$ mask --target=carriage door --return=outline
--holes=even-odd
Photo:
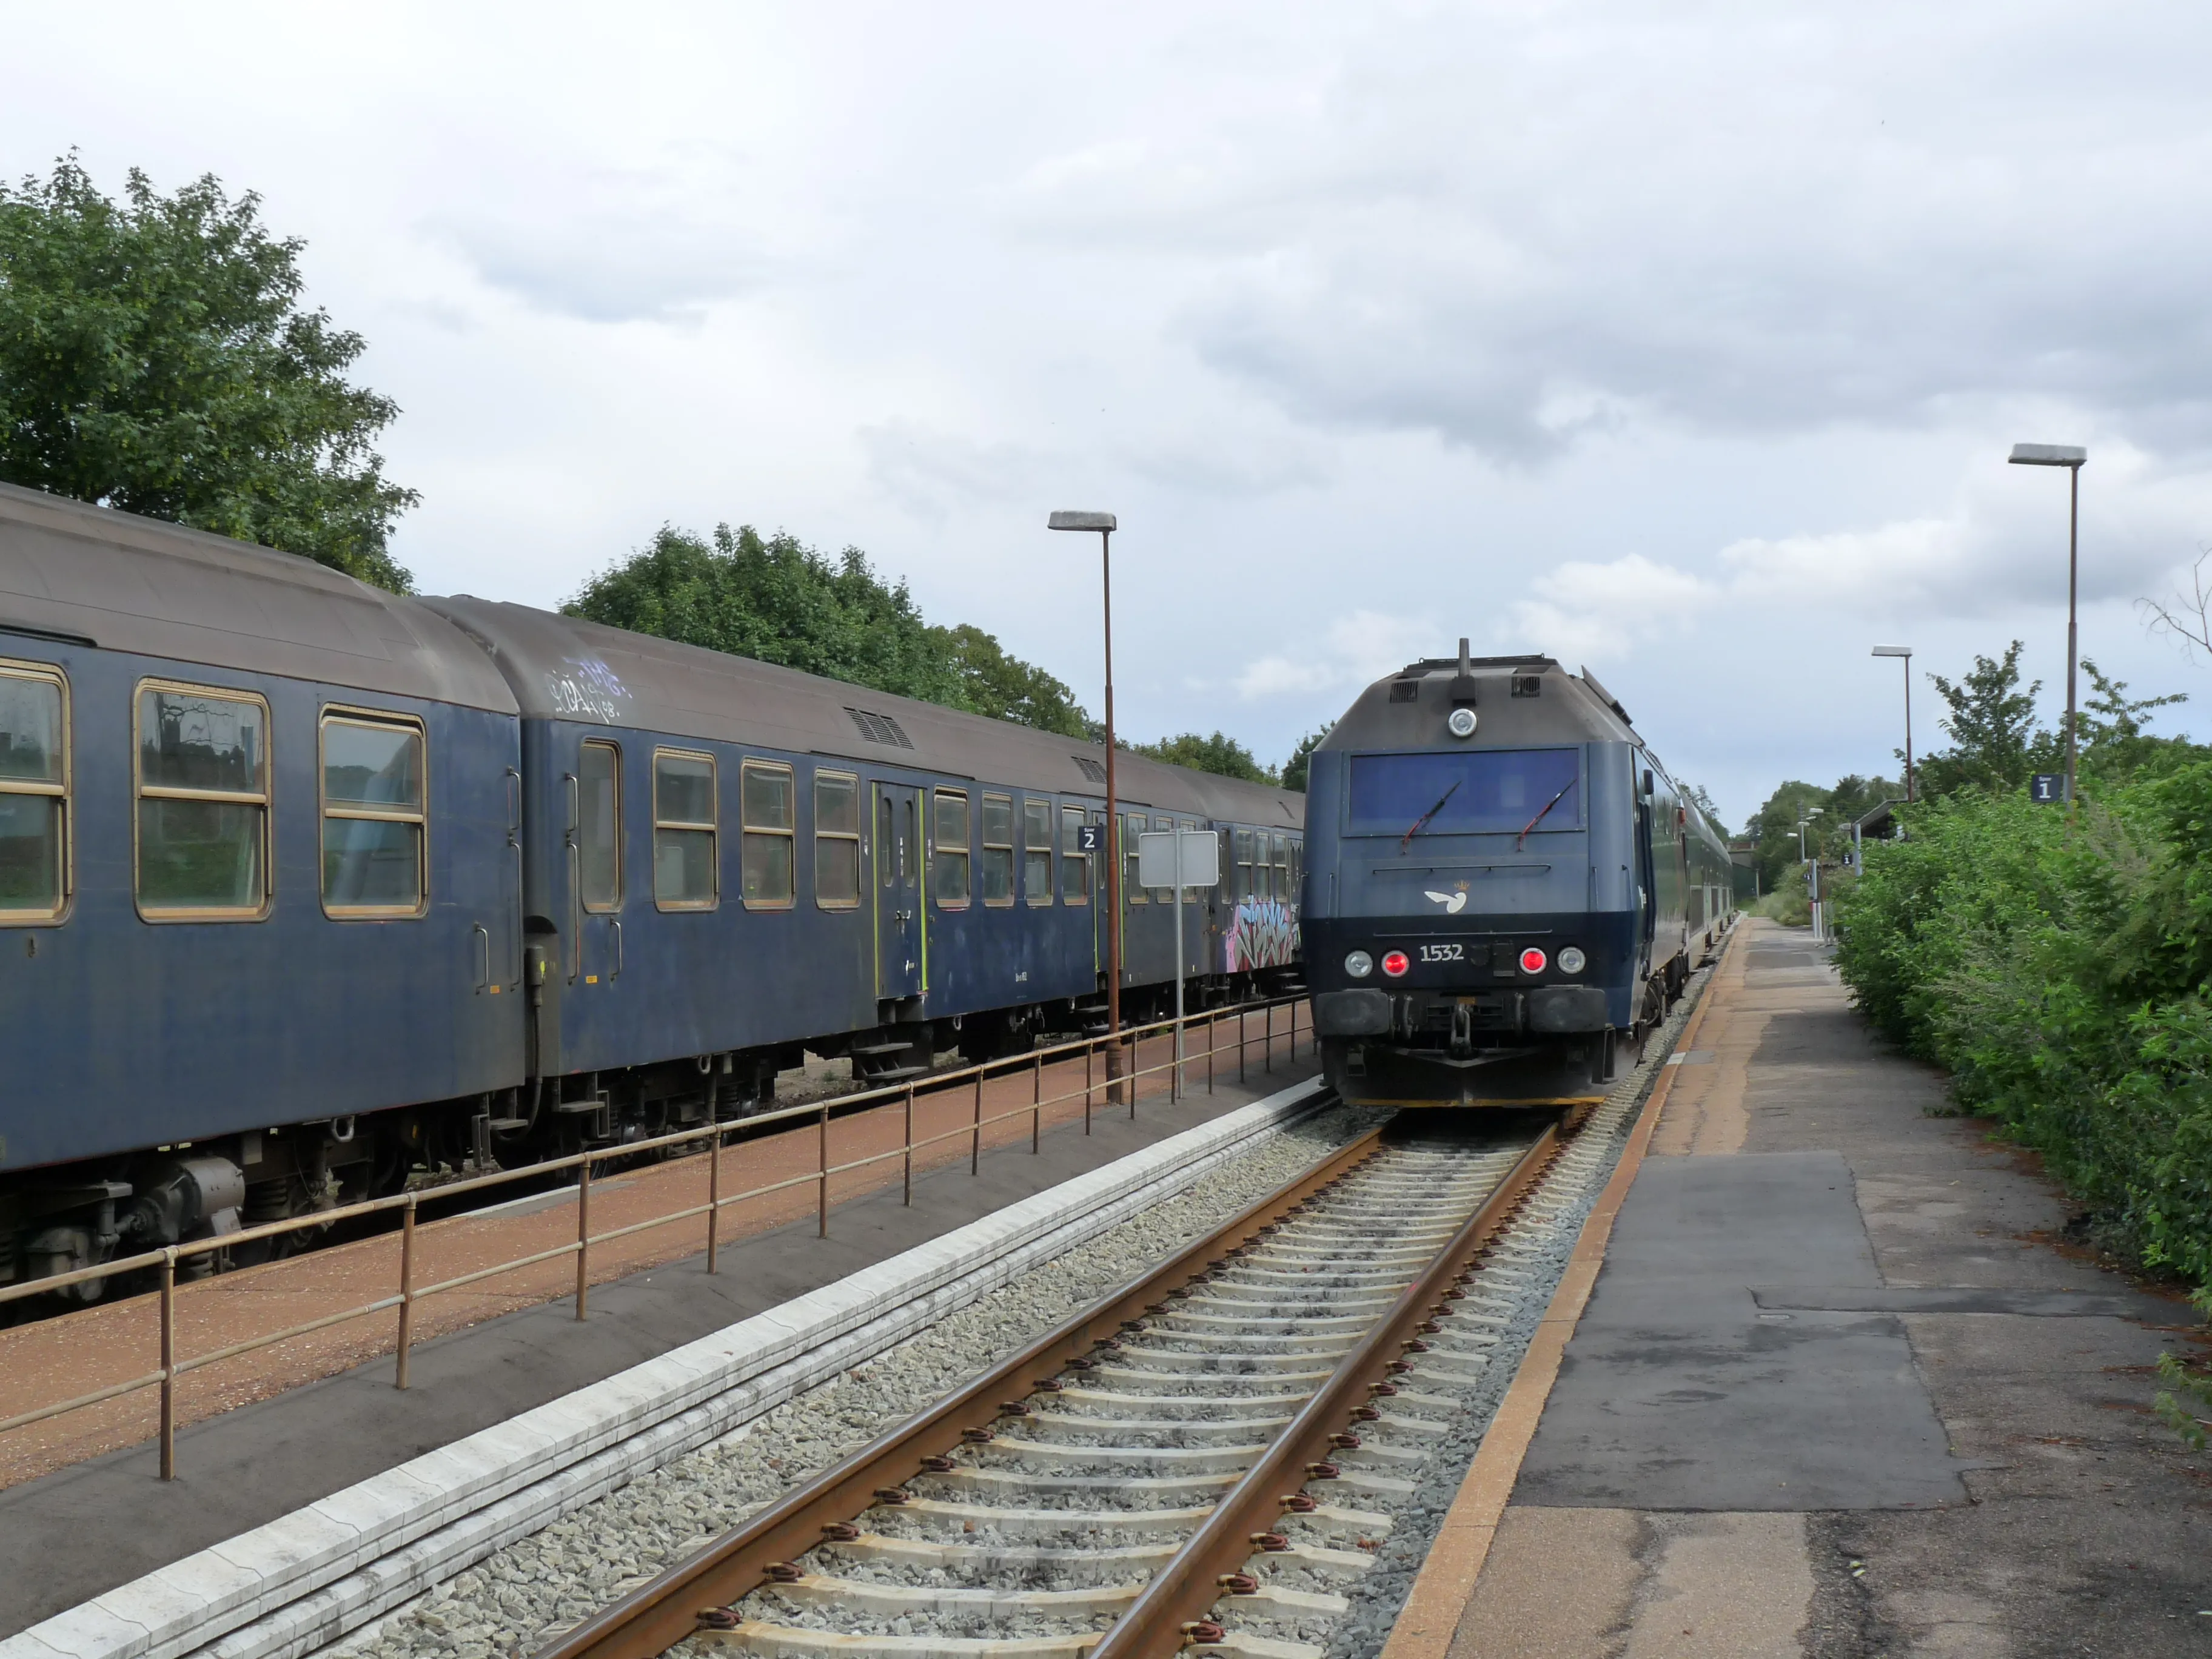
[[[918,789],[911,785],[882,784],[876,787],[875,860],[878,998],[906,1000],[921,993],[921,894]]]

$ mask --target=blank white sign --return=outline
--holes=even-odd
[[[1218,884],[1220,866],[1218,831],[1187,830],[1139,834],[1139,885],[1150,888],[1212,887]]]

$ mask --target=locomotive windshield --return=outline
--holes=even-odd
[[[1524,830],[1541,815],[1540,830],[1580,828],[1583,817],[1579,781],[1581,751],[1577,748],[1437,751],[1405,754],[1354,755],[1350,760],[1349,833],[1408,836],[1416,825],[1426,835]]]

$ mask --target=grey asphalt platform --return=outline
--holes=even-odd
[[[1449,1652],[1449,1659],[1871,1659],[1874,1655],[2153,1659],[2212,1655],[2212,1455],[2192,1453],[2153,1413],[2160,1354],[2201,1350],[2202,1322],[2171,1289],[2142,1284],[2068,1242],[2074,1210],[2055,1184],[1981,1121],[1951,1115],[1942,1078],[1880,1044],[1804,932],[1748,921],[1707,992],[1698,1062],[1680,1067]]]
[[[817,1238],[813,1219],[721,1246],[719,1273],[710,1278],[696,1257],[592,1287],[589,1319],[578,1322],[567,1299],[520,1311],[415,1347],[409,1391],[396,1391],[386,1358],[180,1431],[177,1480],[159,1482],[152,1446],[126,1449],[0,1492],[0,1636],[7,1634],[397,1465],[866,1267],[1030,1195],[1291,1086],[1318,1070],[1304,1057],[1208,1094],[1139,1103],[1133,1121],[1122,1111],[1097,1113],[1090,1136],[1076,1123],[1045,1132],[1037,1155],[1023,1145],[984,1151],[978,1176],[957,1164],[916,1177],[912,1207],[903,1206],[896,1186],[836,1206],[828,1239]]]

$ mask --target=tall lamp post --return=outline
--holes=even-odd
[[[2076,665],[2078,656],[2077,607],[2078,578],[2078,489],[2080,468],[2087,463],[2085,447],[2022,442],[2014,445],[2008,459],[2010,464],[2065,467],[2069,472],[2069,620],[2068,627],[2066,745],[2064,797],[2070,811],[2075,792],[2076,759]]]
[[[1913,757],[1910,714],[1910,685],[1911,647],[1894,645],[1876,645],[1872,649],[1872,655],[1878,658],[1889,657],[1903,659],[1905,672],[1905,782],[1907,790],[1906,803],[1911,804],[1915,798]]]
[[[1105,807],[1107,823],[1103,849],[1107,860],[1104,896],[1108,950],[1107,1006],[1109,1038],[1107,1057],[1109,1101],[1117,1099],[1121,1063],[1119,990],[1121,969],[1120,825],[1116,787],[1111,643],[1110,537],[1118,526],[1113,513],[1086,511],[1053,511],[1047,525],[1051,531],[1095,532],[1101,535],[1104,659]]]

